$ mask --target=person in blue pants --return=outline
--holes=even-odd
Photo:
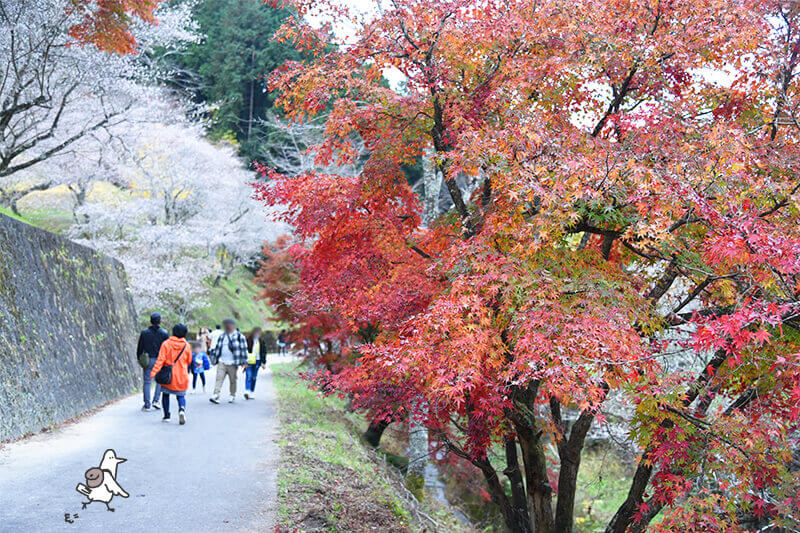
[[[191,347],[185,338],[188,330],[184,324],[178,324],[173,327],[172,336],[163,343],[155,365],[151,372],[151,378],[156,378],[161,368],[169,369],[166,376],[162,376],[162,407],[164,415],[162,421],[170,422],[169,395],[176,396],[179,408],[179,425],[184,425],[186,421],[186,401],[185,397],[189,384],[188,373],[193,360]]]
[[[153,368],[157,360],[161,346],[169,336],[166,330],[160,327],[162,317],[159,313],[155,312],[150,315],[150,323],[149,327],[141,331],[138,341],[137,352],[137,357],[146,353],[149,357],[149,365],[143,369],[143,396],[144,404],[141,411],[149,411],[160,408],[159,401],[161,394],[161,386],[156,384],[151,403],[150,389],[152,380],[150,376]]]
[[[247,365],[245,369],[246,377],[244,397],[247,400],[254,399],[254,392],[259,368],[265,368],[266,362],[267,346],[262,337],[262,329],[256,326],[247,338]]]

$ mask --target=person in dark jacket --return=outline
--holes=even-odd
[[[151,325],[140,333],[137,350],[137,357],[144,353],[148,354],[150,362],[148,367],[143,369],[143,391],[144,405],[141,411],[150,411],[153,409],[160,409],[160,405],[158,401],[161,393],[161,386],[156,384],[154,393],[152,397],[152,403],[150,398],[151,372],[157,360],[162,343],[169,338],[168,332],[164,329],[160,327],[161,317],[159,313],[155,312],[150,315]]]
[[[246,400],[254,399],[254,392],[259,368],[265,368],[266,363],[267,349],[266,343],[262,338],[262,329],[257,327],[246,337],[247,343],[248,354],[246,372],[246,383],[244,397]]]
[[[287,335],[285,330],[281,330],[277,337],[278,345],[278,351],[279,355],[284,355],[288,353],[288,342]]]

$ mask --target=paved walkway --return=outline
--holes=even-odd
[[[240,374],[238,396],[234,404],[227,404],[227,379],[223,387],[223,403],[215,406],[208,401],[208,394],[187,394],[187,425],[178,426],[176,399],[171,398],[172,423],[161,423],[162,412],[141,412],[141,393],[124,398],[88,417],[54,432],[7,445],[0,450],[0,532],[101,531],[115,533],[152,531],[163,532],[271,531],[273,521],[277,459],[274,441],[278,425],[271,371],[267,370],[259,373],[255,400],[246,401],[241,397],[245,375]],[[131,496],[126,499],[115,497],[110,505],[116,512],[108,512],[102,503],[94,503],[81,510],[82,496],[75,490],[77,483],[85,483],[84,471],[97,465],[108,447],[127,461],[119,465],[116,481]],[[213,387],[215,372],[213,368],[207,375],[209,393]],[[72,523],[64,521],[67,513]]]

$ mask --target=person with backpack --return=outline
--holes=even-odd
[[[179,424],[184,426],[186,419],[186,403],[185,396],[189,385],[188,370],[192,362],[192,350],[185,338],[189,329],[183,324],[178,324],[173,327],[172,334],[162,345],[156,362],[150,374],[162,387],[162,394],[163,422],[170,422],[169,395],[176,396],[179,408]]]
[[[154,312],[150,316],[151,323],[149,327],[141,331],[138,341],[137,352],[137,357],[143,369],[143,393],[144,405],[141,411],[149,411],[160,408],[158,401],[161,394],[161,386],[156,384],[151,403],[151,396],[150,398],[151,375],[152,370],[157,360],[163,342],[169,338],[167,331],[160,327],[162,317],[158,312]]]
[[[237,385],[237,371],[239,367],[245,368],[247,361],[247,341],[244,335],[236,329],[236,325],[234,319],[228,318],[223,321],[224,331],[218,338],[210,353],[211,357],[211,362],[217,366],[215,388],[212,397],[208,400],[215,404],[219,404],[219,398],[222,385],[226,376],[229,380],[230,399],[228,403],[234,403]]]
[[[247,400],[254,399],[254,391],[259,368],[265,368],[266,363],[267,347],[266,343],[262,338],[262,329],[256,326],[247,338],[247,346],[248,350],[244,398]]]

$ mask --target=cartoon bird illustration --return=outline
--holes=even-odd
[[[126,459],[117,457],[116,452],[112,449],[108,449],[104,454],[99,467],[91,468],[85,472],[86,485],[79,483],[76,487],[76,491],[88,498],[89,502],[81,502],[83,510],[91,503],[96,501],[105,503],[108,511],[115,511],[108,505],[114,496],[119,496],[127,499],[130,495],[119,485],[116,479],[117,469],[119,464],[126,461]]]

